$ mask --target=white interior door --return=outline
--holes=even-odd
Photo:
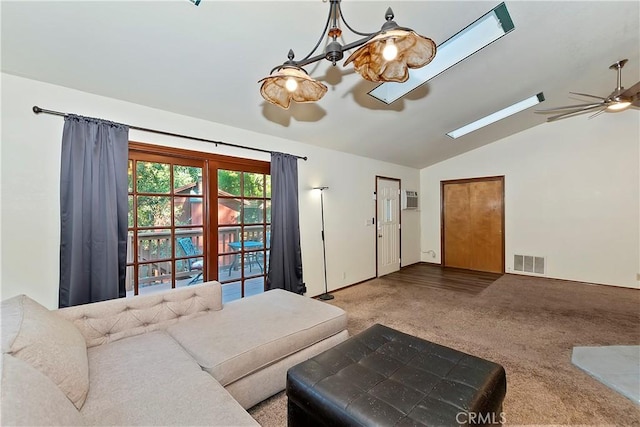
[[[378,277],[397,271],[400,269],[400,183],[399,181],[382,178],[377,178],[377,265]]]

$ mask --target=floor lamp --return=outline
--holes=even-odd
[[[324,222],[323,192],[324,190],[329,188],[326,186],[314,187],[314,189],[320,190],[321,204],[322,231],[321,231],[323,250],[324,274],[325,293],[317,297],[321,300],[329,300],[334,299],[334,296],[328,293],[327,275],[326,258],[326,252]]]

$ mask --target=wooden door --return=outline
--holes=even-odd
[[[447,267],[454,267],[473,270],[500,273],[504,273],[504,177],[491,177],[465,180],[445,181],[441,182],[442,192],[442,241],[443,265]]]
[[[400,200],[399,196],[400,188],[400,180],[377,177],[376,181],[377,219],[377,276],[379,277],[400,270]]]

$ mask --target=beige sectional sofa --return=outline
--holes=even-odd
[[[345,311],[325,303],[281,290],[275,290],[222,305],[220,283],[210,282],[157,294],[107,301],[57,310],[49,310],[23,295],[2,302],[2,374],[0,420],[3,425],[212,425],[237,426],[258,425],[245,409],[284,389],[287,369],[341,342],[348,337]]]

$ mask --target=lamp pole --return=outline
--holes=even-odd
[[[324,217],[323,194],[324,190],[329,188],[326,186],[321,186],[319,187],[314,187],[314,189],[320,190],[321,204],[321,219],[322,227],[321,234],[323,249],[324,276],[325,293],[319,296],[319,300],[329,300],[334,299],[334,296],[328,293],[327,273],[326,258],[325,230]]]

